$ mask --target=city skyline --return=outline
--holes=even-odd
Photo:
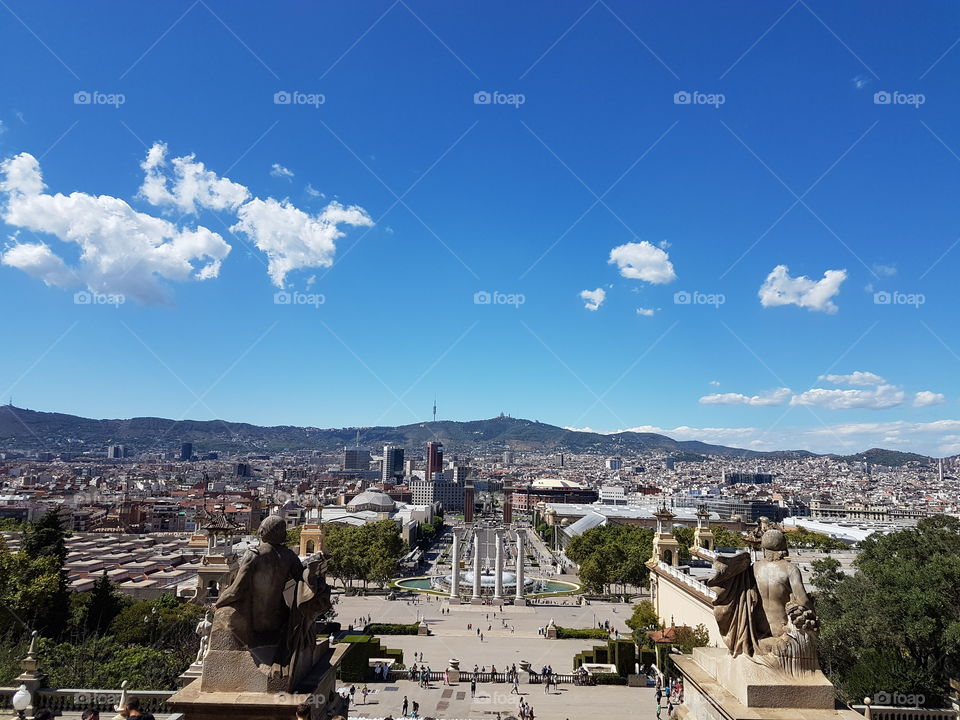
[[[2,58],[18,72],[0,107],[0,216],[6,241],[0,253],[0,292],[9,351],[0,356],[0,399],[38,410],[99,417],[155,416],[324,427],[395,425],[428,421],[435,394],[440,416],[465,421],[507,413],[565,427],[610,432],[630,429],[745,448],[848,452],[881,447],[940,456],[960,453],[960,333],[952,319],[960,214],[953,200],[960,188],[956,28],[898,7],[878,18],[869,4],[778,3],[739,17],[705,3],[695,10],[605,2],[572,6],[545,17],[533,6],[464,11],[421,3],[297,9],[273,18],[221,2],[123,7],[77,36],[85,9],[65,5],[56,19],[21,1],[4,8]],[[318,40],[315,27],[337,29]]]

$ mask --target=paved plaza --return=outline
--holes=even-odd
[[[600,603],[579,607],[570,598],[568,606],[527,607],[499,606],[450,605],[443,599],[421,596],[415,601],[340,596],[337,618],[345,627],[369,615],[373,622],[411,623],[424,616],[431,630],[431,636],[383,636],[380,641],[388,647],[402,649],[407,666],[415,661],[414,653],[423,653],[423,662],[437,672],[446,669],[449,658],[458,658],[462,670],[495,665],[498,671],[526,659],[537,670],[548,664],[558,673],[571,673],[575,654],[602,641],[580,640],[548,640],[537,632],[553,618],[557,625],[569,627],[594,627],[606,620],[622,633],[629,633],[624,622],[632,610],[632,605]],[[358,695],[350,717],[382,718],[390,715],[400,719],[403,698],[420,703],[420,717],[496,719],[498,711],[503,718],[516,713],[519,698],[507,683],[481,683],[475,697],[471,697],[469,681],[448,688],[436,681],[426,690],[411,680],[391,683],[369,683],[370,694],[366,706]],[[535,717],[547,720],[571,718],[656,718],[656,703],[653,689],[616,686],[587,687],[564,685],[546,695],[541,685],[520,685],[521,697],[534,708]],[[476,635],[477,626],[483,633],[483,641]]]

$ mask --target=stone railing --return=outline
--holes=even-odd
[[[88,708],[96,708],[102,712],[111,711],[120,701],[122,691],[118,689],[58,689],[42,688],[37,690],[34,699],[34,706],[51,710],[59,713],[66,712],[79,712]],[[126,690],[127,698],[138,698],[143,709],[154,714],[164,713],[166,702],[174,693],[174,691],[156,691]]]
[[[705,560],[714,561],[717,557],[717,553],[714,551],[701,546],[690,546],[690,554]]]
[[[662,560],[658,562],[658,569],[662,571],[666,574],[713,600],[718,596],[715,591],[703,582],[695,578]]]
[[[73,712],[79,713],[88,708],[94,708],[104,712],[111,712],[120,701],[122,691],[118,689],[62,689],[40,688],[33,695],[33,707],[47,709],[56,713]],[[156,691],[126,690],[127,698],[139,698],[143,709],[157,715],[165,715],[171,719],[184,717],[180,714],[169,714],[165,712],[166,701],[173,695],[175,691]],[[17,687],[0,687],[0,709],[7,710],[12,709],[12,696],[17,691]]]
[[[850,705],[853,709],[862,714],[869,720],[956,720],[960,717],[960,713],[951,709],[916,708],[897,706],[875,705],[867,703]]]

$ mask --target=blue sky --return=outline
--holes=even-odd
[[[472,419],[506,413],[560,425],[608,431],[635,427],[758,449],[858,450],[876,445],[939,454],[960,453],[960,338],[954,313],[960,232],[959,17],[955,4],[932,3],[921,14],[900,3],[773,2],[736,5],[602,2],[457,4],[408,1],[287,5],[265,14],[254,4],[217,2],[57,5],[11,2],[1,8],[0,59],[7,68],[0,107],[0,193],[4,238],[0,285],[6,343],[0,358],[0,383],[18,406],[104,417],[151,415],[323,426],[398,424],[426,420],[436,393],[441,418]]]

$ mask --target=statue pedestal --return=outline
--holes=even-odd
[[[547,639],[557,639],[558,633],[556,626],[548,626],[546,629],[546,633],[545,635]]]
[[[857,712],[837,707],[834,687],[819,670],[800,677],[791,677],[755,663],[745,655],[734,658],[721,648],[696,648],[692,655],[670,655],[682,676],[684,687],[684,702],[677,709],[676,717],[682,720],[739,720],[745,718],[758,720],[863,720]]]
[[[313,709],[313,720],[322,720],[340,713],[339,698],[336,694],[336,667],[343,655],[350,648],[349,644],[336,645],[331,651],[325,640],[317,644],[314,662],[302,676],[294,689],[290,689],[292,678],[267,673],[262,666],[258,666],[249,651],[210,650],[204,659],[201,677],[191,682],[171,697],[168,702],[174,712],[183,713],[187,720],[223,720],[228,717],[232,720],[289,720],[300,703],[308,703]]]
[[[200,678],[202,674],[202,662],[193,662],[177,679],[178,688],[182,688],[188,685],[195,680]]]

